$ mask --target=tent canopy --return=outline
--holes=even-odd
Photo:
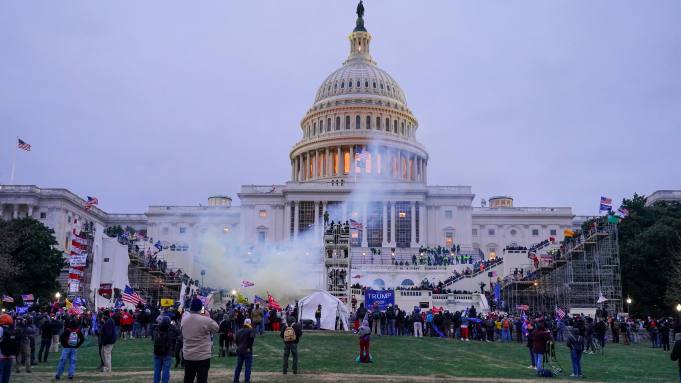
[[[299,306],[300,316],[299,320],[310,320],[315,321],[315,314],[318,304],[322,306],[320,325],[321,328],[327,330],[335,330],[336,315],[340,317],[343,329],[347,332],[349,329],[347,321],[349,316],[348,310],[344,303],[337,298],[325,291],[317,291],[299,300],[298,304]]]

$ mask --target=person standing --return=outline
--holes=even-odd
[[[103,365],[102,372],[107,373],[111,373],[112,369],[111,358],[112,350],[117,338],[116,326],[109,311],[105,310],[103,314],[103,318],[104,322],[101,330],[102,356]]]
[[[153,360],[154,368],[153,382],[157,383],[161,382],[165,383],[169,383],[171,361],[174,354],[176,342],[179,335],[177,330],[171,326],[171,320],[167,315],[160,318],[160,323],[156,330],[154,338]]]
[[[294,318],[290,317],[286,320],[286,324],[280,331],[280,335],[284,342],[283,373],[287,375],[289,354],[291,354],[293,359],[292,366],[293,374],[298,374],[298,345],[299,341],[302,336],[302,330]]]
[[[47,360],[51,344],[53,327],[49,317],[44,320],[40,327],[41,337],[41,343],[40,348],[38,354],[38,362],[47,362]]]
[[[370,354],[370,340],[372,331],[369,326],[367,316],[362,321],[362,326],[360,327],[358,332],[359,338],[360,353],[358,359],[359,363],[368,363],[372,362]]]
[[[218,324],[208,316],[200,313],[204,306],[199,298],[193,298],[190,304],[190,312],[182,318],[181,327],[183,342],[183,357],[185,364],[184,383],[192,383],[196,377],[197,383],[206,383],[210,366],[210,360],[212,353],[212,334],[218,332],[219,328]]]
[[[322,308],[322,307],[321,303],[317,308],[315,312],[315,319],[316,323],[315,328],[316,330],[320,330],[321,329],[320,324]]]
[[[12,317],[8,314],[0,314],[0,383],[9,383],[10,381],[12,370],[12,365],[16,358],[19,352],[19,342],[15,336]]]
[[[550,340],[552,340],[551,333],[544,326],[543,322],[538,322],[535,330],[531,333],[532,345],[532,349],[536,359],[536,366],[538,374],[542,374],[543,370],[543,358],[546,351],[546,343]]]
[[[253,326],[254,326],[256,333],[260,335],[263,335],[263,321],[264,317],[263,312],[259,305],[260,304],[256,304],[254,309],[253,309],[251,317]]]
[[[670,357],[672,361],[678,361],[679,375],[679,379],[681,382],[681,333],[676,333],[675,336],[675,343],[671,353]]]
[[[237,361],[234,373],[233,383],[238,383],[242,368],[245,363],[245,370],[244,375],[245,383],[250,383],[251,370],[253,359],[253,346],[255,338],[255,333],[252,327],[250,319],[246,318],[242,328],[235,334],[237,349]]]
[[[17,324],[15,328],[15,335],[19,343],[19,353],[18,353],[15,365],[15,372],[18,373],[21,371],[21,367],[20,360],[24,365],[27,373],[31,373],[30,352],[30,330],[27,325],[26,319],[22,318],[17,320]]]
[[[59,337],[62,330],[62,323],[60,319],[55,316],[51,319],[52,331],[52,336],[51,347],[50,352],[55,352],[55,353],[59,352]]]
[[[80,328],[79,328],[77,320],[72,320],[66,327],[60,337],[60,342],[63,348],[62,353],[57,368],[55,379],[59,381],[64,371],[65,365],[68,359],[69,364],[68,375],[68,379],[73,379],[76,369],[77,353],[77,349],[81,346],[85,339]]]
[[[571,377],[576,377],[583,378],[581,367],[581,359],[584,349],[584,337],[579,334],[579,330],[576,328],[570,328],[569,331],[566,344],[570,350],[571,354],[572,368],[572,372]]]

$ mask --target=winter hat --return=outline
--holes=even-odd
[[[11,326],[13,323],[13,318],[8,314],[3,314],[1,315],[0,316],[0,326]]]
[[[251,325],[251,320],[250,318],[246,318],[244,321],[244,326],[246,326],[250,327]]]
[[[197,298],[193,298],[190,305],[190,312],[200,312],[203,307],[203,304],[201,300]]]

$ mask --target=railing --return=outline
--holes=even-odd
[[[565,214],[572,215],[572,209],[569,207],[501,207],[499,208],[481,207],[474,208],[474,213],[497,213],[501,211],[511,211],[533,213],[540,213],[544,214],[548,213],[561,214]]]
[[[424,296],[424,293],[428,293],[425,295],[428,296],[432,293],[428,290],[396,290],[396,294],[397,292],[400,296],[407,297],[419,297]]]

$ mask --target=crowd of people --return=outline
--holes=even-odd
[[[0,383],[9,382],[12,373],[31,372],[32,366],[48,362],[49,354],[62,351],[55,367],[55,379],[73,378],[77,372],[78,349],[87,341],[98,344],[100,360],[99,372],[110,374],[117,368],[111,364],[116,344],[134,338],[148,338],[153,344],[153,382],[168,382],[173,359],[175,368],[183,368],[185,382],[206,382],[213,352],[213,337],[219,337],[218,357],[235,356],[237,360],[233,381],[238,382],[242,371],[246,382],[250,381],[256,337],[268,331],[278,333],[282,341],[282,373],[287,375],[292,357],[291,372],[298,373],[298,343],[303,335],[303,325],[298,321],[298,305],[290,305],[284,308],[270,307],[267,303],[241,304],[230,302],[216,309],[206,310],[198,297],[191,297],[184,304],[184,310],[138,305],[134,310],[116,309],[102,309],[92,312],[73,313],[57,305],[43,307],[21,314],[10,312],[0,315]],[[372,361],[370,350],[372,336],[436,337],[464,342],[515,342],[527,345],[529,360],[528,367],[543,376],[551,376],[552,368],[545,363],[555,361],[556,347],[563,343],[572,360],[571,377],[583,377],[581,360],[584,354],[603,353],[608,342],[626,345],[649,341],[650,347],[671,353],[672,360],[678,360],[681,353],[681,320],[666,317],[638,319],[612,316],[600,311],[595,318],[588,316],[545,313],[511,315],[496,311],[481,313],[473,306],[463,310],[451,312],[442,308],[402,308],[396,305],[366,307],[361,302],[358,307],[350,312],[348,319],[359,338],[359,353],[356,362],[367,363]],[[315,328],[319,329],[323,309],[320,304],[315,312]]]

